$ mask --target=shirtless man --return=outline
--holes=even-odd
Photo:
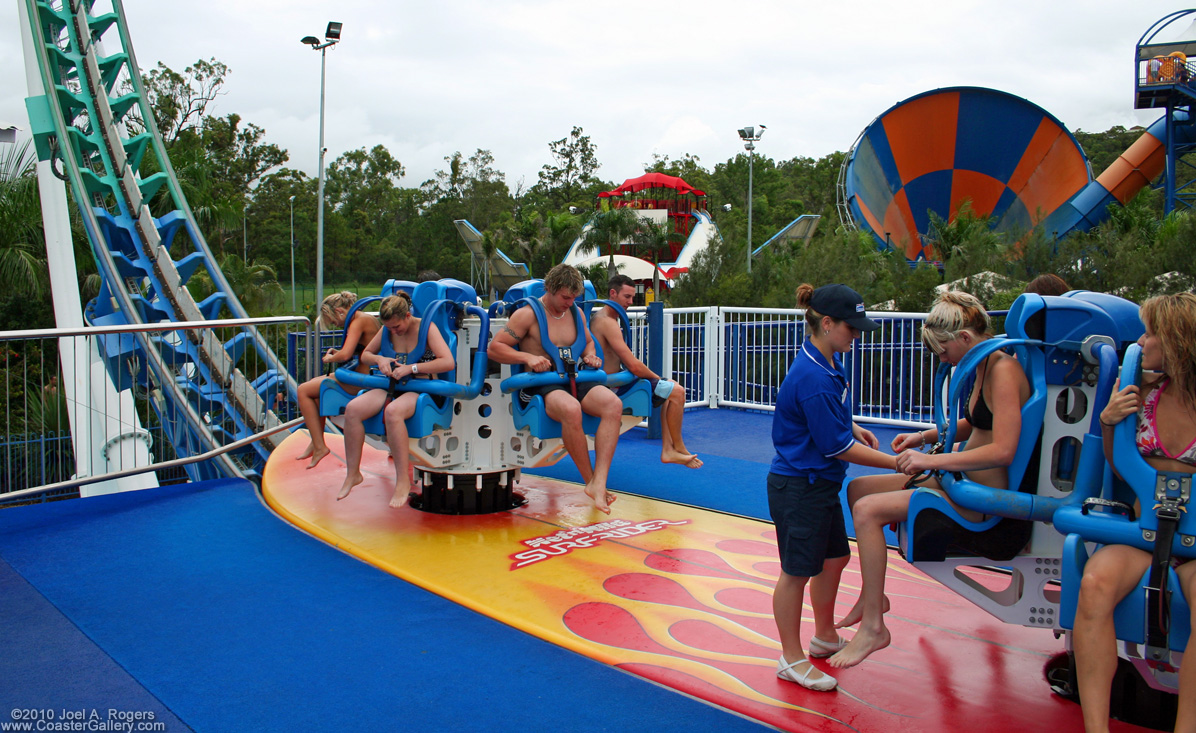
[[[637,377],[650,380],[653,390],[653,405],[661,407],[662,448],[661,461],[696,468],[702,467],[703,463],[697,456],[686,450],[681,434],[685,400],[685,389],[675,382],[663,380],[634,355],[624,340],[618,313],[608,305],[592,318],[591,327],[594,337],[603,353],[603,365],[606,373],[616,373],[623,365]],[[626,275],[617,274],[609,282],[609,299],[621,305],[625,310],[631,306],[635,293],[633,281]]]
[[[585,491],[601,512],[610,513],[610,505],[618,498],[608,491],[606,484],[621,424],[622,403],[614,393],[603,385],[577,384],[577,397],[573,396],[569,384],[539,388],[535,390],[544,397],[547,415],[562,425],[562,442],[585,482]],[[517,309],[500,332],[491,338],[487,357],[499,363],[520,364],[534,373],[553,370],[553,362],[546,353],[535,314],[531,306]],[[544,280],[546,293],[539,299],[546,312],[550,342],[561,347],[570,347],[577,338],[575,322],[571,314],[574,301],[584,290],[584,280],[573,266],[562,264],[550,269]],[[595,460],[592,468],[582,422],[582,412],[601,418],[595,436]],[[585,346],[578,366],[601,367],[591,334],[585,329]]]

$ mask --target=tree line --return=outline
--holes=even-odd
[[[483,233],[485,249],[501,249],[539,276],[562,258],[593,212],[597,194],[645,171],[678,176],[706,193],[722,236],[666,296],[672,305],[739,305],[793,307],[793,289],[800,283],[846,282],[862,292],[870,304],[886,303],[901,310],[925,310],[938,284],[988,271],[1007,279],[981,293],[998,305],[1015,295],[1021,283],[1044,271],[1063,275],[1072,285],[1142,297],[1161,288],[1192,288],[1194,272],[1189,247],[1196,225],[1185,216],[1162,217],[1161,196],[1149,188],[1097,229],[1056,244],[1041,232],[996,234],[985,219],[965,212],[935,228],[943,264],[911,267],[900,254],[879,252],[870,237],[841,226],[836,209],[836,183],[846,152],[777,161],[763,154],[754,157],[753,240],[756,247],[801,214],[823,217],[813,240],[764,250],[749,275],[745,266],[749,161],[745,152],[707,168],[695,155],[658,156],[613,181],[601,178],[597,147],[579,125],[548,145],[547,158],[532,186],[511,186],[489,150],[451,151],[432,178],[411,186],[402,163],[382,145],[345,151],[333,160],[326,171],[324,283],[378,283],[392,277],[411,279],[424,270],[469,281],[471,259],[452,223],[467,218]],[[266,140],[266,131],[235,113],[215,114],[214,105],[229,80],[230,68],[213,58],[177,72],[160,63],[144,76],[149,104],[188,203],[231,284],[254,315],[290,312],[280,282],[289,282],[292,257],[299,282],[314,281],[317,181],[288,165],[289,153]],[[0,159],[0,317],[0,328],[19,328],[50,324],[39,213],[29,152],[11,148]],[[1097,175],[1141,133],[1115,127],[1103,133],[1076,133]],[[81,227],[76,226],[84,298],[93,297],[96,284]],[[164,192],[150,204],[157,217],[175,208]],[[201,299],[212,285],[198,279],[189,284]],[[1180,273],[1161,285],[1155,276],[1171,270]],[[643,244],[658,255],[668,243]],[[148,155],[141,175],[155,173]],[[299,310],[312,315],[315,304],[307,301]]]

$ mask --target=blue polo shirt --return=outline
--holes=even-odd
[[[772,473],[788,476],[808,476],[810,480],[823,479],[841,481],[846,477],[847,463],[836,457],[849,449],[855,441],[852,431],[848,380],[839,354],[834,355],[833,363],[829,363],[817,348],[807,339],[789,369],[778,393],[772,433],[776,455],[770,467]]]

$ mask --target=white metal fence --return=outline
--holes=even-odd
[[[159,410],[153,410],[153,393],[137,386],[125,390],[119,399],[92,391],[87,374],[105,366],[89,361],[90,339],[99,329],[0,333],[0,364],[5,371],[0,391],[5,403],[0,432],[0,494],[131,468],[129,461],[168,466],[158,471],[158,481],[187,480],[172,462],[175,457]],[[664,375],[687,388],[687,405],[773,411],[778,389],[806,334],[802,311],[712,307],[664,310]],[[844,358],[850,375],[853,414],[859,419],[899,424],[924,423],[931,419],[933,375],[937,360],[921,343],[919,333],[924,314],[876,312],[868,315],[882,324],[880,330],[864,335]],[[288,371],[300,382],[309,376],[308,343],[310,330],[305,319],[260,319],[252,322],[278,356],[285,354]],[[631,311],[633,351],[647,363],[647,329],[644,308]],[[277,393],[268,403],[284,423],[299,418],[293,394]],[[99,458],[75,451],[89,431],[121,437],[99,448]],[[155,338],[168,343],[184,325],[149,327]],[[64,385],[62,358],[76,359],[74,384]],[[145,456],[131,460],[121,443],[143,444]],[[243,329],[245,322],[208,323],[193,327]],[[250,378],[266,365],[249,362],[243,367]],[[63,489],[62,495],[78,495],[78,487]],[[327,347],[338,335],[324,332]]]
[[[712,307],[706,308],[665,309],[665,377],[678,381],[687,389],[687,405],[765,410],[774,410],[777,391],[805,338],[804,310]],[[872,312],[867,314],[882,325],[879,330],[863,335],[844,359],[850,378],[853,415],[862,420],[896,424],[925,423],[931,420],[934,374],[938,360],[920,341],[920,328],[926,314],[914,313]],[[630,312],[633,328],[633,351],[647,363],[646,317],[642,307]]]

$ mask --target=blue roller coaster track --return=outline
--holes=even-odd
[[[85,317],[90,325],[158,324],[215,320],[225,308],[237,319],[248,315],[229,287],[185,199],[156,126],[130,40],[122,0],[112,0],[113,13],[93,14],[94,0],[22,0],[29,22],[43,93],[26,99],[38,159],[52,163],[56,175],[66,181],[87,233],[102,280],[101,293],[87,305]],[[111,379],[119,390],[134,387],[149,399],[179,457],[195,456],[280,425],[265,396],[284,389],[294,396],[296,383],[254,328],[244,327],[224,343],[211,328],[106,337],[100,348]],[[189,470],[193,480],[232,476],[256,477],[276,440],[268,435],[248,448],[194,464]],[[185,285],[202,267],[216,288],[214,294],[197,304]],[[248,354],[265,367],[249,367]]]

